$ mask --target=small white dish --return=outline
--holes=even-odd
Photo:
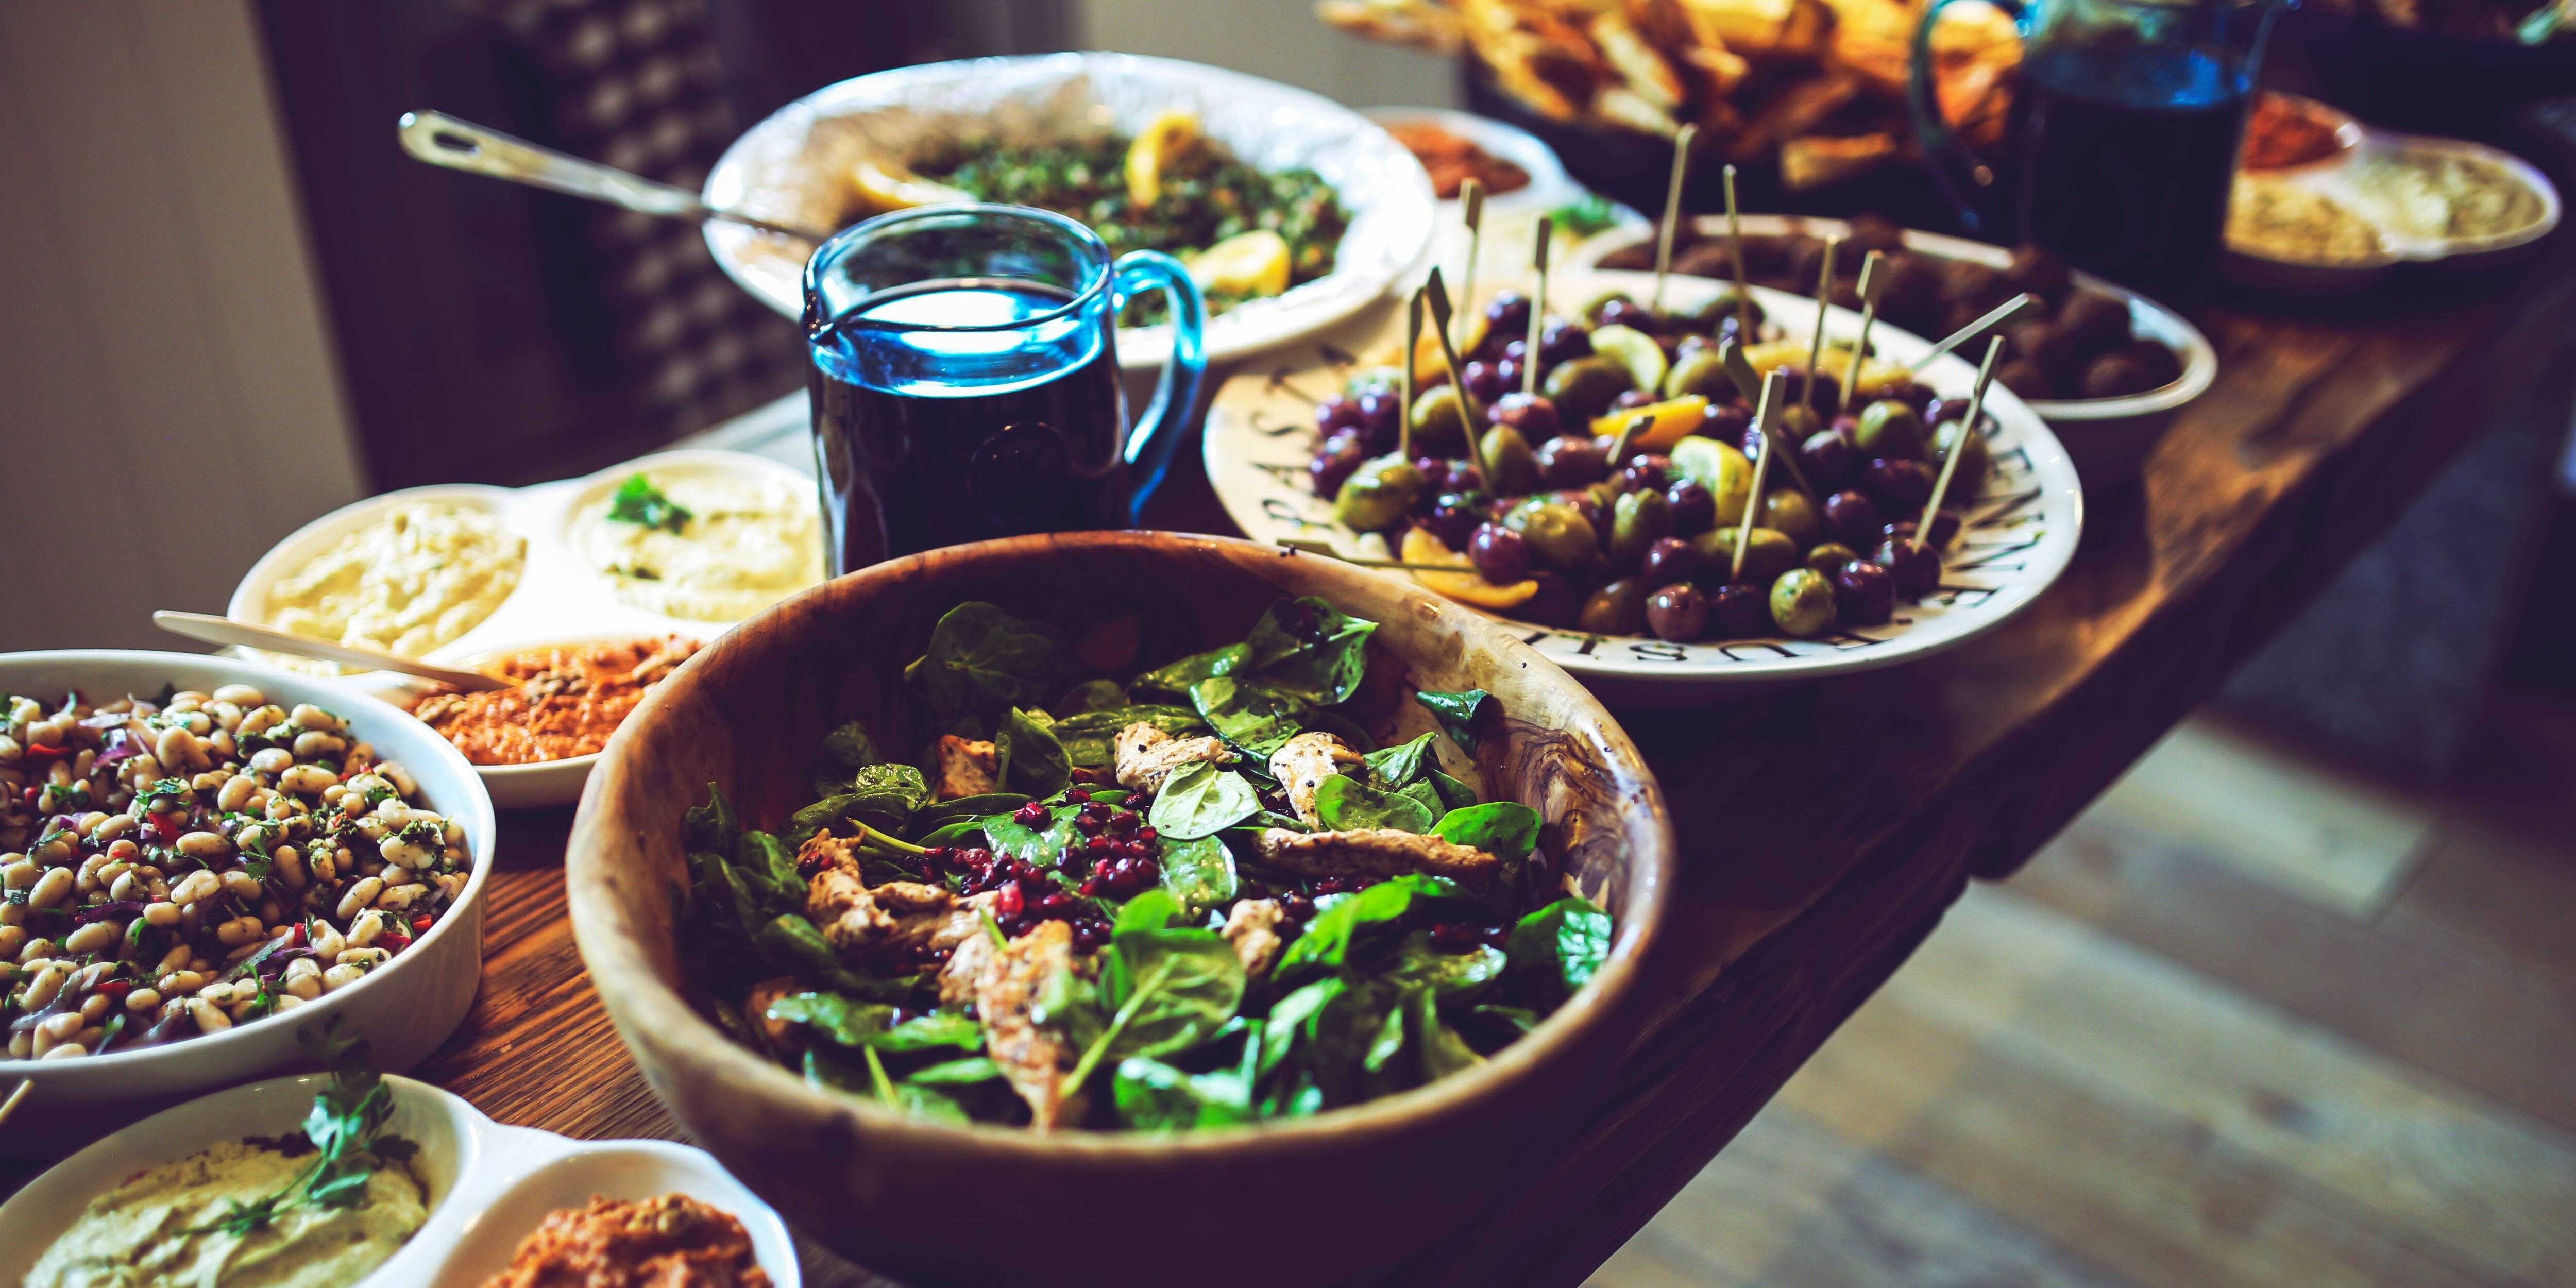
[[[1385,128],[1417,123],[1435,126],[1466,140],[1491,155],[1514,164],[1527,173],[1529,182],[1519,189],[1486,197],[1485,208],[1490,214],[1543,213],[1583,198],[1585,190],[1568,175],[1555,151],[1532,133],[1495,119],[1455,110],[1407,106],[1362,108],[1362,115]],[[1462,205],[1457,198],[1440,200],[1444,226]]]
[[[325,680],[235,659],[197,654],[87,650],[0,655],[0,692],[61,694],[78,688],[94,701],[161,692],[165,685],[208,692],[232,682],[251,685],[282,706],[311,703],[344,717],[355,735],[410,772],[421,790],[417,803],[463,825],[473,873],[452,906],[407,949],[361,979],[295,1009],[168,1045],[115,1051],[68,1060],[0,1060],[0,1096],[24,1079],[36,1084],[0,1135],[0,1156],[49,1153],[190,1094],[306,1064],[297,1034],[319,1030],[337,1015],[370,1041],[380,1068],[407,1070],[434,1051],[465,1017],[480,981],[481,921],[497,835],[493,808],[481,780],[457,750],[425,725],[386,703]]]
[[[1309,167],[1334,187],[1351,219],[1337,249],[1335,271],[1269,299],[1250,301],[1208,320],[1203,339],[1209,363],[1223,363],[1331,326],[1378,298],[1428,251],[1436,219],[1429,178],[1415,158],[1374,123],[1322,96],[1252,76],[1178,60],[1105,52],[1072,52],[934,63],[871,74],[829,86],[780,109],[731,145],[708,176],[703,195],[707,203],[826,228],[849,223],[851,167],[863,155],[911,156],[927,142],[972,130],[1030,142],[1105,131],[1132,133],[1170,110],[1195,112],[1205,133],[1262,171]],[[705,236],[720,266],[744,289],[790,320],[802,316],[802,269],[813,248],[803,241],[711,220]],[[1123,368],[1159,368],[1171,350],[1168,326],[1121,328],[1115,345]]]
[[[493,613],[449,643],[424,654],[425,661],[469,666],[514,652],[555,644],[678,636],[704,643],[736,624],[676,617],[645,611],[619,599],[606,578],[585,564],[567,541],[567,528],[575,511],[586,501],[637,472],[711,470],[775,480],[801,499],[814,489],[812,477],[764,457],[722,450],[682,449],[640,457],[582,477],[517,489],[476,485],[443,485],[406,489],[368,498],[319,517],[285,538],[255,563],[232,594],[226,615],[263,625],[274,621],[269,588],[352,532],[377,521],[389,509],[409,502],[432,501],[472,507],[497,515],[527,546],[519,583]],[[514,809],[576,802],[597,755],[527,766],[476,766],[496,806]],[[335,683],[406,707],[428,688],[417,681],[388,671],[336,677]]]
[[[777,1288],[801,1288],[801,1275],[791,1237],[779,1216],[702,1151],[664,1141],[575,1141],[557,1134],[497,1124],[460,1098],[426,1083],[389,1075],[394,1108],[386,1129],[421,1146],[413,1165],[430,1193],[426,1223],[395,1254],[359,1283],[367,1288],[475,1288],[506,1266],[518,1243],[554,1209],[584,1205],[593,1194],[630,1201],[678,1191],[740,1219],[759,1263]],[[326,1076],[310,1074],[259,1082],[201,1097],[129,1126],[56,1164],[0,1206],[0,1283],[17,1283],[96,1197],[135,1172],[244,1136],[279,1136],[298,1130]]]
[[[1985,407],[1999,426],[1989,441],[1995,468],[1968,511],[1938,591],[1921,603],[1900,604],[1896,620],[1884,626],[1838,628],[1816,638],[1725,639],[1678,643],[1642,636],[1605,636],[1523,623],[1523,639],[1609,701],[1701,701],[1743,694],[1746,686],[1843,674],[1910,662],[1959,645],[2002,624],[2048,588],[2071,560],[2083,522],[2083,495],[2074,464],[2043,420],[2008,390],[1992,388]],[[1354,533],[1334,521],[1332,501],[1312,493],[1305,467],[1319,438],[1312,415],[1317,398],[1338,388],[1361,354],[1401,348],[1399,311],[1384,307],[1257,372],[1241,373],[1216,392],[1204,440],[1204,463],[1219,500],[1235,523],[1255,540],[1322,540],[1344,554],[1388,557],[1382,541]],[[1551,300],[1562,308],[1616,288],[1642,300],[1652,290],[1653,274],[1594,269],[1554,275]],[[1810,334],[1816,316],[1814,300],[1754,287],[1766,315],[1793,336]],[[1966,395],[1976,369],[1951,353],[1927,365],[1915,378],[1952,398]],[[1882,323],[1871,331],[1872,347],[1887,360],[1906,364],[1928,351],[1930,342]],[[1677,276],[1668,282],[1667,301],[1686,308],[1703,305],[1722,293],[1719,282]],[[1858,329],[1858,314],[1835,308],[1828,313],[1828,336],[1848,340]]]

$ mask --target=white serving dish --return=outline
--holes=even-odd
[[[429,651],[422,660],[467,667],[519,651],[555,644],[679,636],[705,642],[733,624],[680,618],[640,610],[618,599],[607,581],[587,567],[566,542],[566,529],[579,506],[638,471],[705,468],[780,480],[801,497],[813,491],[813,478],[769,459],[736,452],[692,449],[653,454],[574,479],[515,489],[478,485],[434,485],[381,494],[321,516],[282,540],[253,565],[231,596],[227,616],[264,625],[273,620],[267,593],[278,581],[393,507],[413,501],[442,501],[492,512],[526,542],[525,564],[517,588],[490,616],[445,646]],[[533,765],[475,767],[498,808],[567,804],[577,800],[596,754]],[[340,683],[407,707],[432,686],[389,671],[341,677]]]
[[[463,825],[472,874],[453,905],[408,948],[359,980],[293,1010],[159,1047],[116,1051],[64,1061],[0,1061],[0,1097],[26,1079],[35,1085],[0,1134],[0,1156],[43,1154],[191,1094],[306,1064],[297,1036],[341,1016],[371,1043],[379,1067],[397,1071],[417,1065],[445,1040],[469,1010],[480,979],[482,914],[496,837],[493,805],[471,765],[442,737],[395,707],[327,680],[286,672],[248,661],[197,654],[88,650],[0,654],[0,692],[60,694],[77,688],[93,701],[160,692],[165,684],[208,692],[229,683],[249,684],[283,706],[310,702],[345,718],[356,736],[411,773],[421,791],[416,803]]]
[[[1407,106],[1363,108],[1361,114],[1382,127],[1419,123],[1436,126],[1473,143],[1487,153],[1518,166],[1529,175],[1529,182],[1519,190],[1487,196],[1484,209],[1491,214],[1544,213],[1584,197],[1586,190],[1569,176],[1556,152],[1534,134],[1495,119],[1455,110]],[[1460,200],[1453,198],[1440,201],[1444,225],[1462,206]]]
[[[758,1262],[777,1288],[799,1288],[801,1277],[792,1241],[779,1216],[699,1149],[662,1141],[576,1141],[552,1133],[498,1124],[452,1093],[407,1078],[387,1077],[394,1105],[387,1129],[420,1145],[414,1165],[431,1192],[426,1224],[361,1284],[366,1288],[475,1288],[505,1267],[519,1242],[553,1209],[584,1205],[593,1194],[629,1201],[679,1191],[741,1220]],[[132,1173],[243,1136],[279,1136],[298,1130],[326,1076],[310,1074],[255,1083],[195,1099],[126,1128],[55,1165],[0,1207],[0,1283],[16,1284],[93,1199]]]
[[[1970,509],[1935,597],[1900,609],[1889,625],[1836,630],[1822,637],[1668,642],[1646,637],[1612,637],[1528,624],[1523,639],[1609,701],[1705,700],[1742,693],[1746,685],[1815,678],[1902,664],[1957,646],[2003,623],[2052,584],[2074,554],[2083,519],[2083,490],[2064,446],[2028,405],[2000,387],[1990,390],[1985,408],[1999,424],[1990,442],[1995,468]],[[1305,468],[1318,439],[1312,409],[1366,353],[1400,348],[1399,311],[1384,307],[1287,356],[1271,370],[1237,375],[1216,393],[1204,440],[1205,466],[1218,497],[1232,519],[1256,540],[1321,540],[1346,554],[1387,558],[1384,542],[1352,532],[1333,521],[1331,499],[1313,495]],[[1549,294],[1561,307],[1616,289],[1644,299],[1652,290],[1653,274],[1598,269],[1554,274]],[[1810,334],[1816,318],[1812,299],[1754,287],[1766,315],[1793,336]],[[1945,396],[1963,396],[1974,383],[1975,368],[1951,353],[1915,374]],[[1908,363],[1928,351],[1930,342],[1881,323],[1871,331],[1872,346],[1885,360]],[[1668,304],[1701,306],[1721,294],[1719,282],[1676,276],[1668,283]],[[1828,335],[1848,339],[1858,331],[1858,314],[1836,308],[1828,314]]]
[[[703,197],[711,205],[835,229],[848,222],[851,165],[864,154],[910,157],[928,140],[974,131],[1033,141],[1101,131],[1133,133],[1168,110],[1192,110],[1208,135],[1260,170],[1309,167],[1334,186],[1352,219],[1337,249],[1336,271],[1270,299],[1251,301],[1208,320],[1204,337],[1209,362],[1226,362],[1332,325],[1373,301],[1424,256],[1433,235],[1435,207],[1428,176],[1410,153],[1369,120],[1319,95],[1263,79],[1184,61],[1102,51],[933,63],[871,74],[826,87],[777,111],[731,145],[708,176]],[[705,237],[720,266],[743,288],[790,320],[803,315],[801,272],[812,249],[806,242],[710,220]],[[1123,367],[1159,368],[1171,351],[1168,326],[1121,329],[1116,346]]]
[[[2359,290],[2386,278],[2398,265],[2456,261],[2458,267],[2475,267],[2482,258],[2530,245],[2556,228],[2563,216],[2562,196],[2543,173],[2512,153],[2469,141],[2399,133],[2352,122],[2347,116],[2337,133],[2350,142],[2333,155],[2308,164],[2259,173],[2322,194],[2368,222],[2370,213],[2354,179],[2359,168],[2371,161],[2401,152],[2441,153],[2473,158],[2503,170],[2541,199],[2541,215],[2535,222],[2507,232],[2481,237],[2423,238],[2378,227],[2381,256],[2368,260],[2325,262],[2275,258],[2228,245],[2223,265],[2228,276],[2251,285],[2298,293],[2327,294]]]

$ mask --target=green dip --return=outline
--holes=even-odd
[[[210,1229],[234,1201],[250,1203],[292,1185],[314,1158],[309,1146],[289,1155],[272,1141],[230,1141],[134,1175],[90,1203],[80,1218],[50,1247],[25,1279],[25,1288],[138,1288],[345,1288],[366,1276],[397,1251],[426,1221],[425,1188],[406,1166],[383,1164],[368,1176],[360,1202],[346,1208],[291,1205],[264,1227],[238,1235]]]

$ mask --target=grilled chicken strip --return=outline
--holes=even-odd
[[[1233,755],[1221,740],[1212,736],[1178,739],[1147,722],[1136,722],[1123,729],[1114,740],[1117,783],[1140,792],[1155,793],[1172,774],[1192,762],[1223,763]]]
[[[1034,1129],[1042,1132],[1081,1118],[1083,1107],[1077,1090],[1064,1082],[1078,1055],[1064,1038],[1034,1021],[1033,1009],[1053,978],[1073,969],[1071,928],[1064,921],[1043,921],[1001,949],[992,952],[975,985],[975,1003],[985,1029],[988,1054],[1032,1111]]]
[[[808,886],[807,913],[836,951],[846,959],[904,964],[927,954],[945,952],[983,933],[980,913],[987,909],[987,895],[961,900],[943,887],[899,880],[868,888],[852,870],[832,866],[813,875]]]
[[[1293,736],[1270,757],[1269,766],[1272,777],[1280,783],[1295,814],[1310,827],[1320,825],[1315,803],[1318,789],[1325,779],[1364,765],[1364,758],[1330,733],[1308,732]]]
[[[1384,828],[1308,833],[1270,827],[1260,832],[1254,842],[1255,851],[1265,864],[1303,876],[1381,879],[1411,871],[1472,883],[1495,876],[1501,868],[1500,860],[1484,851],[1451,843],[1435,836]]]
[[[1249,977],[1260,978],[1274,964],[1283,944],[1276,930],[1283,919],[1282,905],[1275,899],[1244,899],[1233,905],[1221,934],[1235,952]]]

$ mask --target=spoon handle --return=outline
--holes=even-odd
[[[417,159],[439,166],[479,174],[608,203],[650,215],[699,221],[722,219],[814,242],[828,239],[830,232],[793,226],[707,206],[694,192],[553,150],[437,112],[405,112],[397,124],[402,147]]]
[[[154,612],[154,623],[165,631],[207,643],[259,649],[396,672],[441,682],[466,691],[508,688],[511,683],[478,672],[444,667],[374,650],[316,640],[220,616],[163,610]]]

